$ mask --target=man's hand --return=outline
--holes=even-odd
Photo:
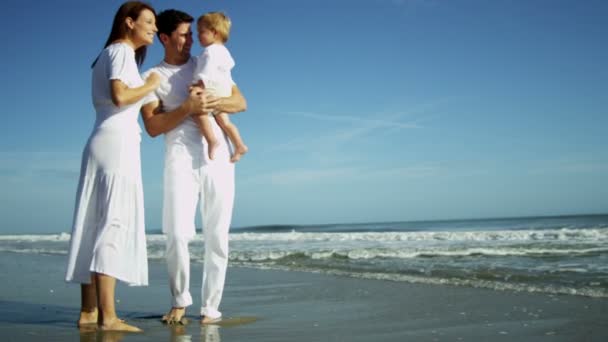
[[[188,112],[194,114],[200,113],[204,113],[209,110],[207,110],[207,103],[206,99],[204,95],[204,89],[200,87],[196,86],[191,86],[189,92],[189,96],[185,104]]]
[[[190,111],[193,115],[205,115],[209,113],[215,111],[221,99],[214,96],[201,87],[197,86],[191,86],[188,100]]]

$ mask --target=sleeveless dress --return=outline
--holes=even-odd
[[[79,183],[77,189],[66,276],[66,281],[84,284],[90,283],[91,272],[100,273],[111,276],[130,285],[148,285],[148,272],[144,217],[143,193],[141,173],[140,151],[141,131],[137,120],[144,98],[133,104],[120,107],[115,106],[111,99],[110,80],[116,79],[121,81],[131,88],[140,86],[144,84],[135,61],[135,52],[129,45],[122,43],[114,43],[103,50],[93,68],[92,85],[92,96],[97,118],[93,130],[83,151]]]

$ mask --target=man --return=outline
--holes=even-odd
[[[191,115],[213,111],[234,113],[246,110],[246,103],[237,86],[233,84],[231,97],[215,99],[206,98],[202,92],[189,91],[196,63],[190,52],[193,41],[191,27],[193,17],[178,10],[165,10],[157,16],[158,37],[165,50],[164,60],[145,73],[155,72],[161,76],[161,85],[142,108],[142,115],[147,132],[153,137],[164,133],[166,144],[164,178],[163,230],[167,238],[166,252],[172,301],[172,308],[162,319],[169,323],[180,322],[192,300],[189,289],[190,261],[188,243],[196,235],[194,222],[199,196],[202,217],[205,248],[202,293],[201,324],[219,321],[222,313],[218,309],[222,296],[228,259],[228,232],[231,220],[234,197],[234,165],[230,161],[230,148],[224,133],[212,119],[213,129],[217,137],[222,137],[214,160],[210,160],[201,134]]]

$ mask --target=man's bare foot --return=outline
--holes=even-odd
[[[201,319],[200,323],[203,324],[210,324],[217,323],[221,321],[221,317],[215,318],[211,318],[207,316],[202,316]]]
[[[231,158],[231,162],[235,163],[235,162],[239,161],[242,156],[248,152],[248,148],[245,144],[238,146],[235,147],[235,151],[232,157]]]
[[[79,321],[78,319],[77,325],[79,328],[84,326],[97,325],[98,316],[98,312],[96,308],[95,307],[94,311],[81,311],[80,314]]]
[[[134,326],[128,324],[123,320],[116,318],[113,319],[107,320],[102,323],[101,323],[99,327],[101,331],[113,331],[134,332],[142,332],[144,331]]]
[[[170,311],[161,318],[161,321],[168,324],[185,324],[187,323],[187,319],[185,317],[185,311],[186,311],[184,307],[172,307]]]
[[[216,140],[214,141],[208,141],[208,152],[209,158],[210,160],[214,160],[215,156],[215,152],[216,150],[219,146],[219,142]]]

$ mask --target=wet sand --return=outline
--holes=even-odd
[[[75,326],[79,308],[79,286],[63,283],[66,256],[4,253],[0,255],[0,340],[5,341],[295,341],[584,341],[608,341],[608,299],[534,293],[501,292],[492,290],[449,286],[414,284],[342,277],[322,274],[230,267],[221,310],[226,317],[234,318],[233,324],[200,326],[197,315],[200,302],[201,264],[193,265],[191,288],[195,303],[188,311],[190,325],[171,327],[161,324],[160,317],[170,306],[164,263],[150,262],[150,287],[129,287],[120,283],[117,288],[117,308],[121,317],[145,330],[143,334],[100,333],[95,331],[80,331]]]

